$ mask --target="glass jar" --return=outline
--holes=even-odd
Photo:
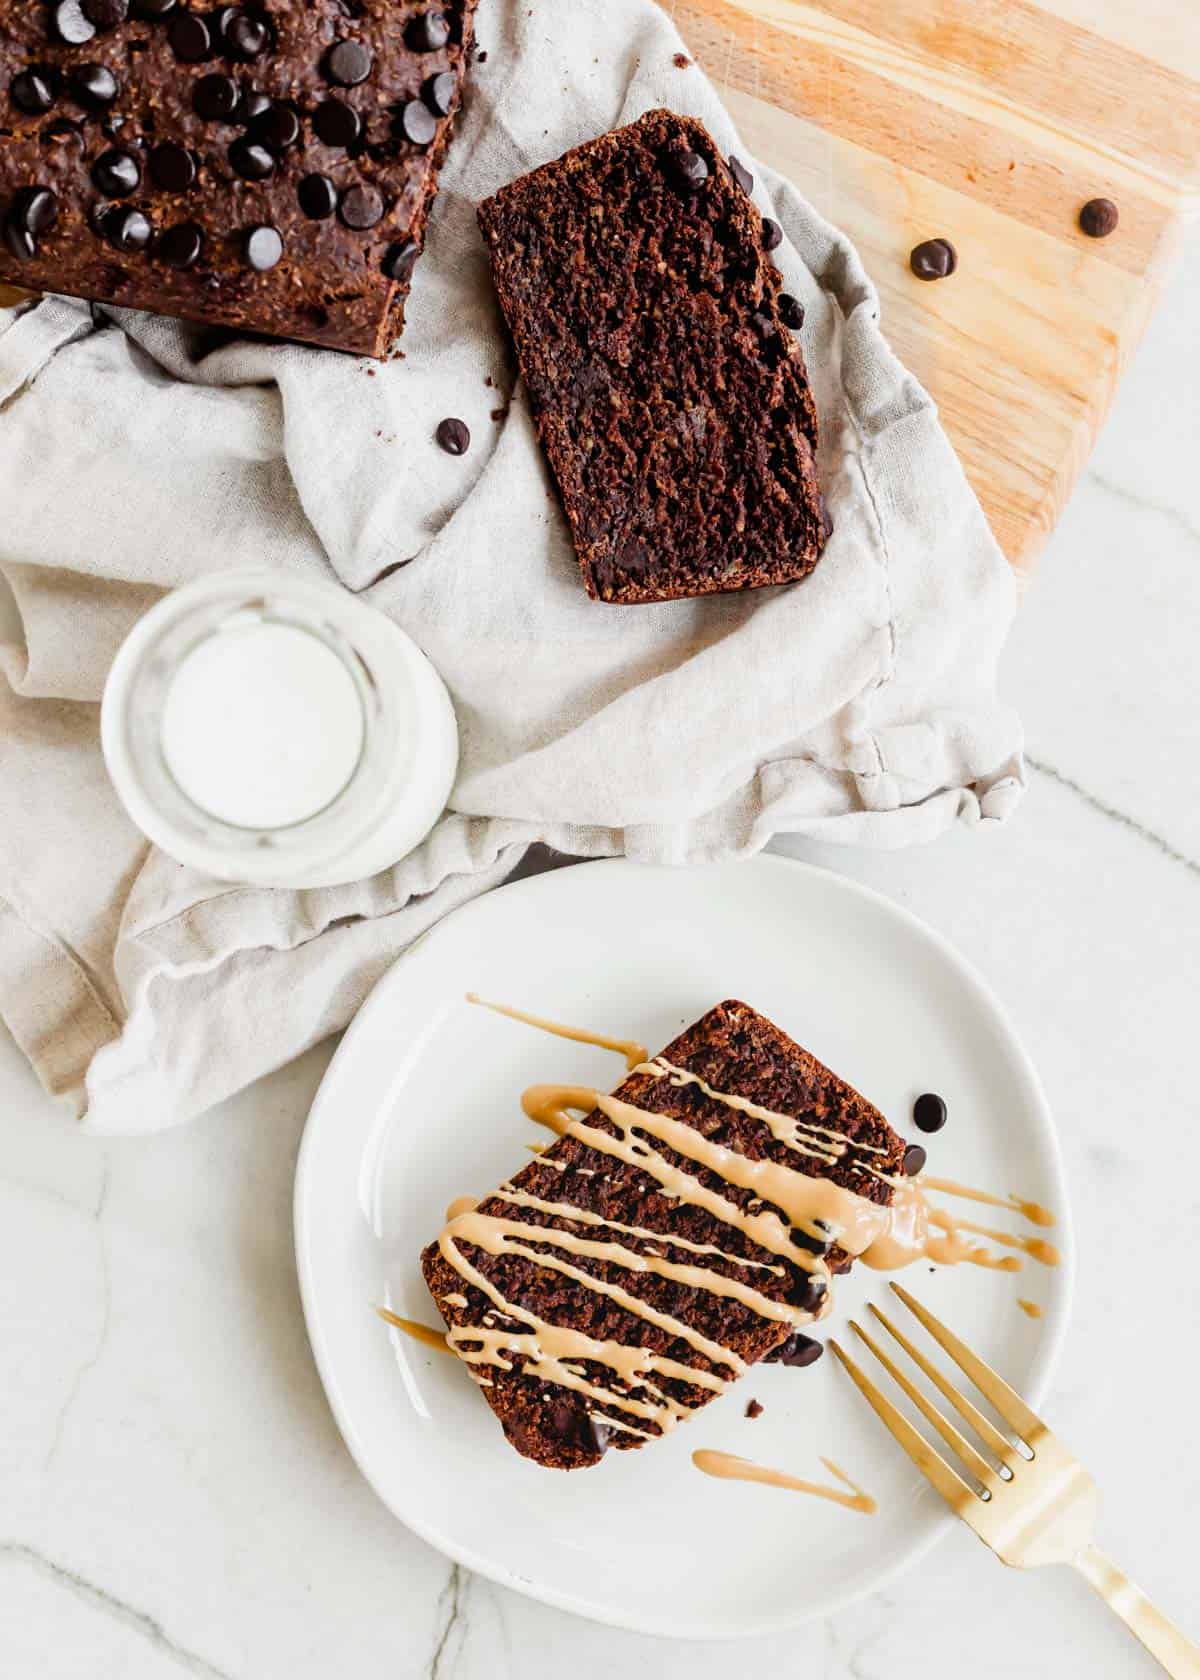
[[[174,590],[139,621],[120,649],[106,683],[101,716],[102,745],[110,776],[131,818],[153,842],[178,861],[224,879],[278,887],[321,887],[367,877],[399,861],[424,839],[444,808],[458,767],[458,735],[453,709],[441,678],[416,644],[385,615],[336,586],[262,570],[235,570]]]

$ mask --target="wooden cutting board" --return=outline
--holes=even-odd
[[[751,150],[787,176],[855,242],[881,294],[884,329],[897,352],[937,400],[942,419],[1007,556],[1017,569],[1029,569],[1062,510],[1165,278],[1184,218],[1200,206],[1200,10],[1193,0],[752,0],[663,0],[698,62],[714,80]],[[914,279],[907,264],[913,244],[943,235],[957,246],[960,266],[952,278],[932,284]],[[1105,241],[1090,240],[1077,229],[1077,210],[1097,194],[1112,198],[1121,209],[1119,229]]]

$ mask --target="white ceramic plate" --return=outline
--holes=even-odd
[[[695,1638],[758,1634],[833,1611],[911,1563],[953,1521],[829,1356],[807,1370],[761,1366],[666,1440],[571,1474],[544,1470],[516,1455],[459,1362],[385,1329],[374,1304],[438,1325],[417,1264],[452,1197],[491,1190],[518,1166],[533,1132],[518,1104],[526,1085],[551,1080],[613,1087],[623,1071],[614,1055],[551,1037],[464,1002],[467,991],[658,1048],[717,1001],[736,996],[759,1008],[877,1104],[907,1134],[913,1097],[930,1088],[947,1098],[950,1122],[929,1144],[930,1172],[1034,1199],[1056,1211],[1064,1264],[1054,1271],[1029,1263],[1021,1274],[911,1267],[903,1279],[1038,1405],[1062,1336],[1071,1286],[1069,1215],[1056,1138],[1036,1076],[985,986],[943,940],[901,909],[846,879],[778,858],[678,872],[613,861],[565,869],[500,889],[451,915],[387,974],[359,1014],[325,1077],[309,1119],[297,1171],[295,1214],[299,1274],[310,1338],[333,1411],[360,1469],[395,1514],[443,1553],[511,1588],[587,1616],[648,1633]],[[879,1501],[873,1518],[773,1488],[713,1481],[689,1462],[695,1447],[719,1448],[821,1480],[820,1454],[836,1460]],[[887,1280],[859,1268],[837,1283],[831,1333],[867,1298],[883,1299]],[[1018,1295],[1043,1305],[1037,1322],[1018,1310]],[[752,1395],[766,1408],[755,1422],[743,1415]],[[1017,1230],[1015,1215],[983,1220]]]

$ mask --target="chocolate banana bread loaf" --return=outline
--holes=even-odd
[[[794,299],[779,300],[780,276],[766,254],[763,220],[701,123],[660,110],[573,151],[505,187],[478,210],[499,298],[513,337],[536,427],[557,481],[588,594],[606,602],[641,603],[791,582],[812,571],[829,530],[814,463],[818,423],[799,342],[788,328],[803,317]]]
[[[396,340],[470,55],[476,0],[269,0],[214,8],[191,0],[0,0],[0,280],[34,291],[54,291],[382,357]]]
[[[586,1114],[595,1092],[542,1088],[525,1094],[527,1111],[555,1119],[558,1141],[477,1206],[457,1214],[421,1257],[425,1281],[448,1327],[448,1344],[468,1365],[514,1448],[544,1466],[568,1469],[596,1464],[608,1447],[639,1448],[715,1397],[750,1365],[789,1343],[798,1328],[827,1310],[829,1277],[851,1263],[833,1237],[890,1204],[906,1147],[874,1107],[763,1016],[739,1001],[715,1007]],[[563,1131],[564,1108],[580,1116]]]

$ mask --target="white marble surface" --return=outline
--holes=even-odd
[[[739,1649],[659,1642],[588,1625],[462,1575],[394,1522],[358,1477],[333,1425],[307,1348],[292,1259],[290,1201],[295,1147],[328,1051],[318,1050],[190,1128],[143,1141],[102,1143],[77,1134],[53,1109],[0,1029],[0,1673],[15,1680],[323,1680],[330,1674],[461,1680],[648,1674],[702,1680],[741,1670],[824,1680],[1069,1673],[1109,1680],[1158,1672],[1074,1577],[1007,1573],[965,1533],[953,1535],[905,1582],[830,1621]],[[1074,1320],[1048,1412],[1104,1488],[1101,1542],[1200,1635],[1200,1462],[1194,1434],[1200,1373],[1200,1141],[1193,1061],[1200,973],[1200,683],[1200,515],[1195,486],[1200,409],[1200,233],[1120,393],[1114,415],[1027,598],[1004,665],[1008,690],[1024,709],[1033,778],[1025,808],[1007,828],[896,856],[795,848],[900,900],[953,938],[1006,1001],[1042,1074],[1058,1117],[1076,1203],[1080,1272]]]

